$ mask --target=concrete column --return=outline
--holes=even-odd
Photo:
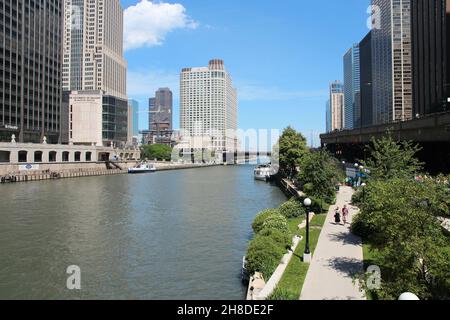
[[[18,163],[18,153],[19,151],[15,149],[12,149],[10,152],[10,163]]]
[[[34,163],[34,154],[35,150],[33,149],[29,149],[31,150],[27,150],[27,163]]]
[[[41,152],[43,152],[42,155],[42,163],[48,163],[49,161],[49,154],[50,150],[45,149]]]
[[[62,163],[62,152],[64,151],[56,151],[56,162],[60,163],[61,161]]]
[[[75,152],[73,151],[69,151],[69,162],[75,162]]]

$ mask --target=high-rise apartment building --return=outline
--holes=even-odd
[[[39,143],[44,141],[45,136],[47,143],[58,143],[60,138],[60,108],[62,99],[61,80],[61,34],[63,9],[61,1],[55,0],[1,0],[0,5],[0,141],[11,141],[12,134],[16,136],[16,141]]]
[[[412,16],[413,58],[413,70],[414,116],[420,116],[445,110],[447,97],[446,88],[447,79],[448,55],[446,45],[446,0],[412,0]]]
[[[372,32],[369,32],[365,37],[359,44],[360,54],[360,86],[361,90],[360,95],[361,127],[365,127],[373,125],[373,100],[372,85],[373,81],[372,74]]]
[[[373,16],[380,19],[372,30],[373,78],[373,118],[374,124],[380,124],[413,119],[412,84],[411,11],[411,0],[372,0],[372,4],[379,14]]]
[[[168,88],[161,88],[156,91],[155,97],[149,99],[149,131],[173,131],[173,95],[172,91]]]
[[[106,94],[122,99],[126,99],[126,81],[127,65],[123,55],[123,10],[119,0],[64,0],[64,26],[63,63],[63,91],[101,90]]]
[[[237,125],[237,92],[233,85],[231,75],[226,71],[223,60],[210,60],[208,67],[190,68],[184,68],[181,73],[180,86],[180,100],[181,124],[182,135],[189,140],[189,145],[191,149],[210,149],[218,151],[233,151],[237,150],[237,139],[236,135]]]
[[[329,133],[332,131],[331,128],[331,105],[330,100],[327,100],[326,105],[326,132]]]
[[[340,81],[336,81],[330,84],[330,120],[331,132],[344,129],[344,95],[343,86]]]
[[[347,52],[344,56],[344,97],[345,101],[344,114],[344,125],[345,129],[352,129],[360,126],[361,117],[361,113],[359,108],[360,104],[358,100],[360,91],[360,61],[359,44],[354,44]]]

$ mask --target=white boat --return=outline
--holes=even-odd
[[[254,176],[255,180],[267,181],[270,180],[270,179],[272,175],[272,169],[270,165],[262,165],[257,167],[256,167],[254,171]]]
[[[129,174],[133,174],[146,173],[154,172],[156,171],[156,167],[152,164],[142,163],[137,166],[133,168],[129,168],[128,171]]]

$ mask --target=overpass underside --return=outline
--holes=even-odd
[[[444,112],[409,121],[376,126],[351,130],[336,132],[321,135],[322,146],[326,148],[340,159],[352,162],[366,159],[369,154],[368,146],[373,138],[381,138],[389,130],[393,138],[399,141],[410,141],[418,143],[422,148],[418,155],[419,159],[425,163],[425,169],[429,172],[435,174],[440,172],[445,173],[450,173],[450,112]]]

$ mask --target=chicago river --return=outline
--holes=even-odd
[[[4,185],[0,186],[2,197],[0,216],[0,298],[56,299],[244,299],[246,288],[240,282],[240,269],[248,241],[252,236],[251,224],[258,211],[277,206],[287,199],[278,188],[253,179],[253,166],[231,166],[163,172],[136,176],[122,175]],[[81,290],[68,290],[66,286],[68,276],[66,268],[76,264],[81,270]]]

